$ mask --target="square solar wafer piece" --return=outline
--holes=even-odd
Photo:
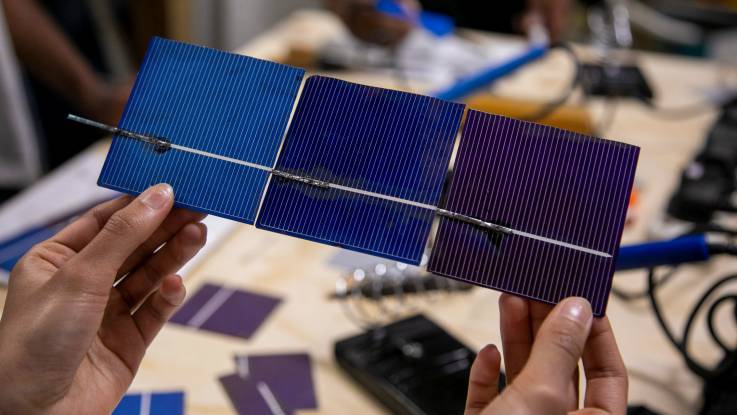
[[[102,186],[133,194],[140,193],[153,183],[166,182],[174,186],[177,205],[252,224],[268,177],[266,171],[235,163],[231,160],[272,167],[304,74],[304,70],[252,58],[154,37],[151,43],[118,127],[135,133],[166,139],[172,144],[203,152],[198,154],[174,148],[159,152],[151,144],[122,137],[115,137],[98,182]]]
[[[277,170],[319,181],[323,187],[277,176],[271,180],[257,222],[257,227],[413,264],[420,262],[434,214],[432,206],[437,204],[455,138],[464,110],[463,105],[408,93],[360,85],[321,76],[312,76],[307,80],[277,163]]]
[[[152,393],[146,392],[144,393],[136,393],[126,394],[121,400],[116,408],[111,415],[179,415],[184,414],[185,398],[184,392],[162,392]]]
[[[220,381],[238,414],[259,415],[273,415],[277,413],[292,414],[309,409],[316,409],[317,405],[311,367],[310,357],[305,354],[284,354],[277,355],[238,356],[236,359],[237,373],[221,377]]]
[[[640,148],[625,144],[586,136],[554,128],[470,110],[464,129],[446,207],[448,211],[507,227],[512,233],[495,232],[452,218],[442,217],[428,268],[431,272],[553,304],[568,296],[581,296],[591,301],[595,315],[602,315],[605,310]]]
[[[280,299],[269,296],[212,284],[206,284],[171,317],[170,322],[189,327],[246,339],[250,338],[280,303]]]

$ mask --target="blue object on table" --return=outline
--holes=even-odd
[[[106,200],[99,200],[75,210],[61,215],[42,224],[33,226],[5,240],[0,241],[0,270],[10,272],[20,258],[28,252],[33,246],[50,238],[62,229],[80,214],[94,206]]]
[[[451,17],[444,14],[425,11],[421,11],[418,16],[410,16],[407,12],[400,4],[393,0],[378,0],[376,4],[376,9],[381,12],[398,19],[410,22],[425,29],[436,36],[441,37],[451,34],[455,29],[454,21]]]
[[[125,395],[119,404],[111,415],[180,415],[184,414],[184,392],[166,392],[164,393],[135,393]]]
[[[532,45],[524,51],[501,63],[495,64],[471,74],[461,78],[447,87],[431,93],[430,95],[440,99],[455,101],[460,100],[470,95],[490,86],[493,82],[510,74],[520,68],[544,56],[548,49],[548,45]]]
[[[252,224],[268,177],[268,172],[223,160],[232,159],[269,167],[273,167],[305,70],[253,58],[154,37],[149,48],[120,122],[119,128],[151,136],[164,138],[174,144],[217,155],[221,158],[204,157],[188,152],[172,151],[160,152],[148,143],[121,137],[115,137],[98,182],[101,186],[136,195],[155,183],[167,182],[176,188],[176,205]]]
[[[326,77],[312,76],[307,80],[279,158],[276,168],[281,171],[341,186],[431,206],[437,205],[455,139],[464,111],[463,105],[409,93],[361,85]],[[267,190],[257,224],[261,228],[385,257],[408,263],[419,264],[426,244],[434,214],[433,210],[337,188],[323,188],[300,182],[274,177]]]
[[[65,226],[67,222],[65,221],[58,223],[33,227],[23,232],[4,241],[0,241],[0,270],[10,272],[23,255],[35,245],[49,238],[55,234]]]
[[[620,248],[616,263],[616,270],[620,271],[625,270],[643,268],[649,268],[664,265],[675,265],[684,263],[705,261],[709,259],[709,249],[705,234],[697,234],[680,237],[672,240],[652,242],[632,245],[625,245]]]

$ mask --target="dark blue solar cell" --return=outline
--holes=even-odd
[[[428,204],[437,204],[453,145],[465,106],[425,96],[361,85],[322,76],[311,76],[307,80],[278,161],[278,169],[295,174],[345,186]]]
[[[591,300],[595,313],[602,315],[605,309],[639,152],[638,147],[581,135],[558,129],[470,110],[464,129],[446,209],[458,213],[521,231],[599,252],[598,255],[521,236],[494,234],[454,219],[442,218],[429,266],[431,272],[552,303],[570,295],[579,295]]]
[[[437,204],[464,106],[424,96],[354,84],[331,78],[312,76],[307,81],[277,164],[277,169],[300,176],[423,204]],[[306,184],[274,178],[268,188],[257,224],[261,228],[415,264],[420,261],[432,220],[432,210],[339,189],[322,189]]]
[[[247,57],[158,38],[152,41],[119,125],[123,129],[146,135],[166,138],[174,144],[269,167],[274,163],[304,72],[300,69]],[[99,180],[99,185],[134,194],[140,193],[151,183],[165,180],[175,186],[176,204],[253,224],[266,179],[265,172],[219,160],[200,160],[208,157],[180,154],[181,150],[171,149],[164,153],[153,152],[151,147],[127,138],[115,137]],[[201,168],[218,169],[205,171]]]
[[[324,189],[280,178],[273,178],[269,186],[259,217],[257,226],[272,231],[387,258],[407,263],[418,264],[424,251],[434,214],[431,210],[337,189]]]

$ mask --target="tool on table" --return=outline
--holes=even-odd
[[[406,415],[423,415],[463,413],[470,369],[476,354],[435,323],[422,315],[417,315],[337,342],[334,351],[337,362],[345,372],[389,409],[392,413]],[[505,382],[502,375],[499,382],[502,387]]]

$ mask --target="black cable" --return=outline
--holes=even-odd
[[[713,244],[709,244],[709,252],[711,255],[724,254],[735,256],[737,256],[737,246],[729,244],[717,244],[711,243]]]
[[[568,86],[561,96],[541,105],[539,109],[533,113],[520,119],[530,121],[538,121],[548,116],[565,104],[574,92],[580,82],[582,70],[582,64],[575,52],[567,43],[559,43],[555,43],[550,46],[550,49],[560,49],[566,52],[574,65],[574,74]]]
[[[689,230],[688,234],[705,233],[720,233],[732,237],[737,236],[737,229],[731,228],[726,227],[718,224],[712,223],[705,223],[703,224],[694,224]]]
[[[718,333],[714,324],[715,315],[717,310],[718,310],[719,306],[729,301],[733,302],[737,304],[737,295],[726,295],[716,300],[710,307],[708,311],[707,319],[708,327],[710,334],[715,341],[720,347],[723,351],[726,354],[730,353],[730,349]],[[737,312],[737,306],[733,309]],[[737,319],[737,315],[735,318]]]
[[[707,233],[714,234],[721,234],[727,237],[737,237],[737,229],[730,228],[714,223],[706,223],[702,224],[695,224],[689,228],[687,232],[683,233],[682,236]],[[640,291],[631,291],[623,290],[612,285],[611,292],[618,300],[625,302],[630,302],[644,299],[649,296],[649,291],[648,287]],[[737,246],[733,244],[717,243],[709,243],[708,247],[710,255],[718,255],[723,254],[737,256]],[[678,267],[672,267],[662,276],[654,281],[654,289],[666,283],[676,274]]]
[[[643,299],[648,298],[649,294],[649,290],[647,287],[641,291],[628,291],[620,289],[612,285],[611,293],[618,299],[624,302],[630,302]],[[654,284],[654,288],[657,288],[662,285],[666,283],[675,275],[676,275],[677,267],[674,267],[657,280],[656,280]]]
[[[719,279],[706,290],[692,308],[684,325],[682,337],[680,341],[670,328],[665,319],[655,293],[656,288],[655,269],[648,270],[648,295],[652,309],[659,325],[671,343],[681,355],[689,369],[704,380],[710,380],[720,376],[730,369],[737,358],[737,347],[733,348],[727,345],[717,332],[715,324],[716,311],[721,306],[729,302],[733,303],[735,324],[737,324],[737,294],[733,293],[723,295],[711,303],[706,315],[707,323],[712,340],[722,351],[724,356],[720,364],[713,368],[707,368],[694,359],[688,351],[688,345],[693,326],[700,311],[718,289],[729,283],[737,281],[737,274],[732,274]]]

